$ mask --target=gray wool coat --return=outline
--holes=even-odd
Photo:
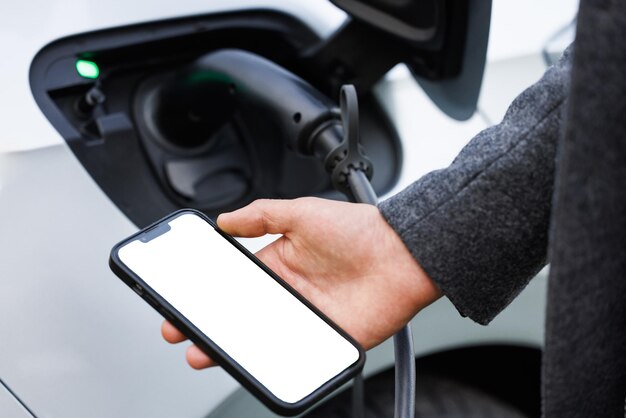
[[[512,301],[546,262],[551,264],[549,284],[543,371],[543,415],[550,417],[624,417],[626,393],[626,2],[615,0],[582,0],[579,11],[576,41],[540,81],[523,92],[511,105],[501,123],[482,132],[472,139],[448,168],[428,174],[397,195],[379,205],[380,210],[420,264],[462,314],[485,325]]]

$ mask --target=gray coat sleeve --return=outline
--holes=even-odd
[[[449,167],[429,173],[398,194],[380,204],[379,208],[385,218],[402,239],[418,262],[462,314],[481,324],[486,324],[508,305],[546,263],[548,232],[554,177],[556,146],[561,127],[563,103],[568,89],[571,45],[559,61],[545,73],[541,80],[526,90],[513,101],[501,123],[483,131],[470,141]]]

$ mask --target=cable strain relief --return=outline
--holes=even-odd
[[[295,148],[294,150],[302,155],[307,155],[311,156],[320,154],[317,146],[318,138],[323,132],[330,128],[341,125],[340,113],[336,109],[330,108],[327,111],[321,114],[302,128],[294,144]]]

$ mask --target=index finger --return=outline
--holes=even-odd
[[[229,234],[240,237],[258,237],[267,234],[284,234],[290,230],[298,213],[296,200],[287,200],[259,199],[244,207],[232,212],[220,214],[216,221],[219,227]]]

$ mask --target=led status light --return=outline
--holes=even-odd
[[[79,75],[82,77],[90,79],[95,79],[99,77],[100,72],[99,68],[97,64],[91,61],[80,59],[76,61],[76,69]]]

